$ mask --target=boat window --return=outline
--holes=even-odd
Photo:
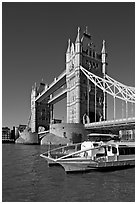
[[[110,145],[109,147],[108,145],[108,151],[112,150],[111,149]]]
[[[112,153],[115,154],[117,153],[117,148],[113,147],[112,148]]]
[[[119,155],[128,155],[135,154],[135,147],[119,147]]]
[[[135,154],[135,147],[130,147],[130,154]]]
[[[103,142],[111,140],[111,137],[109,136],[98,136],[94,135],[92,136],[88,135],[87,137],[89,141],[94,141],[98,142],[101,141],[105,141]]]
[[[93,144],[95,148],[96,147],[99,145],[96,143]]]

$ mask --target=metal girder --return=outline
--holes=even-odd
[[[80,68],[81,70],[92,83],[94,83],[95,86],[99,87],[102,91],[107,93],[114,97],[114,98],[118,98],[127,102],[135,103],[135,88],[133,87],[127,86],[117,81],[110,77],[106,74],[104,79],[88,71],[84,68],[81,66]]]

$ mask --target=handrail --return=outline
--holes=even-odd
[[[101,145],[97,146],[99,147],[94,147],[92,148],[90,147],[83,150],[80,150],[69,154],[61,157],[57,159],[55,159],[56,162],[67,157],[69,157],[80,153],[85,152],[90,150],[97,149],[100,147],[104,147]]]
[[[60,149],[64,149],[64,148],[72,146],[76,146],[82,143],[83,142],[74,144],[66,145],[53,149],[52,149],[49,151],[49,150],[41,154],[49,153],[48,152],[52,152]]]

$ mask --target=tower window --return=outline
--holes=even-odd
[[[96,54],[98,60],[99,58],[101,61],[101,55],[100,54]]]
[[[93,52],[93,58],[95,58],[95,52]]]
[[[93,69],[95,66],[95,62],[93,62]]]
[[[45,118],[46,117],[42,116],[42,120],[45,120]]]
[[[88,60],[86,60],[86,64],[88,64]]]
[[[66,133],[67,132],[63,132],[64,139],[65,138],[67,138]]]
[[[92,65],[91,61],[87,64],[89,64],[89,71],[92,67]]]

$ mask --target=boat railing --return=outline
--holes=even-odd
[[[97,149],[103,145],[101,145],[97,147],[87,147],[86,149],[82,150],[81,149],[77,151],[72,152],[68,154],[64,155],[63,156],[56,159],[56,161],[63,159],[69,158],[70,157],[74,157],[82,153],[85,153],[86,156],[88,154],[86,154],[88,151]]]
[[[75,144],[71,144],[59,147],[52,149],[51,150],[51,145],[49,145],[49,147],[47,151],[43,153],[43,155],[47,155],[47,156],[51,157],[55,158],[53,157],[57,158],[63,155],[69,154],[73,152],[75,152],[81,149],[81,143],[77,143]]]

